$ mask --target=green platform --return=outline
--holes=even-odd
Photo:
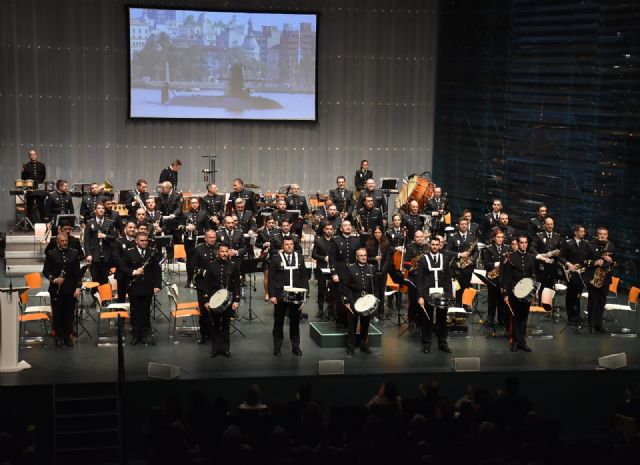
[[[346,348],[347,344],[347,340],[348,328],[336,328],[335,323],[331,322],[310,322],[309,326],[310,330],[310,337],[321,347],[342,347]],[[369,347],[380,347],[382,342],[382,334],[373,324],[369,324]],[[360,334],[356,334],[356,343],[359,345]]]

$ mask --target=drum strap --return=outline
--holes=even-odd
[[[434,272],[435,287],[439,287],[439,271],[443,271],[443,257],[440,253],[436,255],[438,263],[438,266],[432,266],[431,261],[427,257],[427,255],[424,255],[423,258],[426,262],[428,268],[430,272]]]
[[[282,251],[279,252],[279,254],[281,259],[282,265],[283,263],[285,269],[288,269],[289,273],[289,287],[293,287],[293,270],[296,269],[297,271],[299,264],[299,260],[298,253],[294,251],[292,255],[294,260],[295,265],[287,266],[286,264],[286,260]]]

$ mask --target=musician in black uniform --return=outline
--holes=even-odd
[[[356,257],[356,251],[360,246],[360,238],[351,235],[352,229],[351,222],[345,219],[341,225],[341,232],[334,237],[335,246],[333,250],[333,256],[330,256],[330,261],[332,277],[332,281],[335,287],[336,305],[336,322],[338,327],[345,327],[347,323],[347,313],[349,311],[345,304],[349,302],[349,291],[346,285],[349,276],[348,265],[355,263]]]
[[[100,284],[104,284],[108,283],[109,268],[112,262],[112,243],[116,238],[116,232],[112,221],[104,217],[105,209],[103,204],[98,204],[95,211],[95,218],[88,220],[85,226],[84,239],[85,256],[88,264],[90,264],[90,269],[92,280]]]
[[[186,288],[191,287],[193,276],[192,256],[196,245],[197,236],[203,234],[207,222],[207,216],[205,211],[201,211],[198,198],[192,196],[189,200],[189,209],[182,214],[180,218],[180,225],[179,227],[183,234],[182,241],[185,247],[185,251],[187,256],[187,279]]]
[[[590,251],[588,258],[585,262],[587,266],[587,270],[584,275],[584,280],[587,286],[588,296],[587,308],[588,312],[589,332],[592,333],[606,334],[607,330],[603,326],[603,314],[609,287],[611,283],[611,271],[615,264],[615,248],[613,243],[608,240],[608,230],[602,226],[597,229],[597,239],[589,244]],[[601,279],[598,280],[598,275]]]
[[[417,306],[418,296],[418,268],[417,266],[422,255],[426,254],[429,250],[430,246],[426,241],[426,234],[421,230],[417,230],[414,235],[414,241],[406,246],[406,251],[404,257],[404,263],[411,263],[411,265],[403,265],[408,271],[407,280],[409,281],[408,290],[408,321],[410,326],[415,326],[419,319],[419,314],[422,310]]]
[[[155,252],[148,247],[148,234],[139,232],[136,236],[136,246],[126,251],[122,256],[122,269],[125,275],[130,278],[129,291],[131,322],[133,332],[132,345],[139,343],[154,344],[151,334],[150,313],[150,308],[153,295],[159,293],[161,286],[161,268]]]
[[[255,193],[247,189],[245,189],[244,182],[241,178],[235,178],[232,183],[233,192],[230,193],[229,200],[234,206],[236,198],[241,198],[245,200],[246,205],[245,206],[246,209],[254,213],[258,211],[256,198]]]
[[[401,269],[396,269],[394,261],[395,252],[402,253],[405,247],[408,243],[407,238],[409,237],[406,229],[401,226],[402,218],[400,214],[394,214],[392,217],[391,226],[388,228],[386,233],[389,244],[391,257],[391,262],[388,270],[390,277],[395,284],[403,285],[404,279]],[[387,301],[390,308],[393,304],[394,299],[395,301],[395,309],[399,312],[402,306],[403,292],[398,291],[388,297]]]
[[[407,233],[409,237],[414,237],[416,230],[423,230],[425,220],[423,216],[420,216],[419,209],[419,203],[415,200],[411,200],[408,206],[409,212],[402,217],[401,227],[407,228]]]
[[[54,226],[58,215],[63,214],[74,214],[74,208],[71,195],[68,191],[68,182],[61,179],[56,182],[56,190],[48,196],[45,202],[45,222],[51,222],[52,235],[57,235],[57,226]]]
[[[545,220],[547,217],[547,207],[543,204],[537,208],[536,216],[529,219],[527,226],[527,235],[529,239],[530,246],[533,246],[533,242],[537,235],[545,231]]]
[[[440,307],[434,308],[428,297],[434,290],[441,289],[440,293],[446,296],[453,296],[451,273],[448,257],[440,251],[440,239],[434,237],[429,240],[429,251],[420,258],[417,265],[417,305],[419,309],[419,319],[421,323],[421,337],[422,349],[423,353],[429,353],[431,349],[432,332],[435,324],[438,341],[438,350],[448,353],[452,352],[447,343],[448,330],[447,321],[447,308]]]
[[[126,299],[128,280],[127,276],[123,272],[122,258],[125,253],[136,245],[136,224],[132,221],[128,221],[124,228],[124,235],[112,241],[112,264],[116,269],[114,276],[117,283],[117,302],[124,303]]]
[[[325,302],[330,308],[330,304],[327,300],[329,293],[328,284],[330,283],[331,263],[331,258],[334,254],[335,243],[333,239],[334,231],[334,225],[329,221],[324,220],[321,222],[322,228],[322,235],[316,235],[312,251],[312,257],[316,262],[316,266],[314,271],[318,287],[317,306],[318,308],[316,318],[324,319],[329,316],[329,310],[325,316],[324,309]],[[324,273],[322,269],[329,269],[329,273]]]
[[[120,215],[117,211],[113,209],[114,204],[114,200],[112,198],[106,197],[103,202],[105,207],[105,218],[110,219],[113,223],[116,230],[119,235],[123,234],[124,228],[124,224],[122,219]]]
[[[150,231],[152,235],[161,235],[163,232],[163,226],[162,213],[157,210],[155,198],[150,196],[145,202],[146,207],[145,209],[145,220],[148,224],[152,225],[152,231]]]
[[[138,208],[135,213],[135,220],[136,226],[138,229],[141,225],[145,224],[149,232],[152,228],[149,227],[149,219],[145,209],[141,208]]]
[[[107,197],[102,194],[100,187],[97,183],[90,183],[89,192],[83,193],[80,205],[80,215],[82,223],[87,223],[94,215],[96,206],[100,203],[104,205],[104,202]]]
[[[170,165],[169,167],[163,169],[159,177],[159,184],[162,184],[166,182],[170,182],[173,188],[177,190],[178,184],[178,173],[181,168],[182,164],[179,159],[175,159]]]
[[[249,234],[251,230],[251,232],[257,232],[257,225],[255,219],[255,213],[252,211],[246,209],[246,202],[243,198],[239,198],[235,200],[235,214],[238,220],[238,226],[241,230],[243,234]]]
[[[492,279],[488,278],[494,285],[487,285],[488,297],[487,308],[488,312],[487,321],[487,326],[494,327],[496,322],[496,315],[498,324],[506,327],[507,315],[507,310],[501,294],[500,279],[500,267],[504,260],[506,254],[510,252],[509,246],[504,243],[504,234],[500,231],[495,231],[491,240],[491,244],[482,250],[482,259],[484,267],[488,275],[493,272],[498,273],[496,277]]]
[[[391,250],[383,228],[379,226],[375,226],[373,231],[366,244],[366,250],[368,263],[372,264],[376,291],[375,295],[379,301],[378,311],[376,316],[381,319],[385,319],[385,311],[384,306],[387,274],[390,267],[392,259]]]
[[[209,300],[218,290],[225,289],[230,293],[231,301],[225,308],[217,309],[211,309],[208,301],[203,305],[212,320],[212,335],[211,333],[212,344],[211,357],[216,357],[219,353],[228,358],[231,358],[230,347],[230,322],[232,315],[238,308],[241,295],[240,286],[240,276],[237,267],[233,265],[229,259],[229,250],[228,246],[224,244],[220,244],[217,251],[217,259],[209,262],[206,269],[204,298]]]
[[[484,215],[483,220],[480,226],[480,238],[486,243],[490,242],[492,230],[499,224],[499,217],[502,210],[502,201],[499,199],[493,199],[492,204],[492,211]],[[508,241],[506,241],[506,242],[508,246]]]
[[[293,212],[293,217],[292,230],[301,237],[304,221],[304,217],[310,212],[307,203],[306,198],[300,194],[300,186],[297,184],[291,184],[290,188],[291,192],[285,199],[286,205],[286,209],[299,211],[299,213]]]
[[[47,252],[42,274],[49,280],[49,289],[53,318],[53,324],[56,337],[56,345],[59,347],[63,345],[73,346],[73,338],[72,340],[74,312],[76,300],[80,295],[81,285],[80,258],[77,250],[68,247],[68,239],[66,235],[60,234],[56,237],[57,247]]]
[[[543,232],[537,233],[530,247],[530,253],[535,256],[538,266],[538,270],[536,275],[540,284],[540,296],[544,288],[548,288],[554,291],[558,266],[558,260],[556,257],[560,254],[562,243],[560,235],[554,232],[554,220],[549,217],[545,217],[543,227]]]
[[[354,179],[355,190],[359,192],[365,189],[365,184],[367,180],[373,178],[373,172],[367,168],[369,168],[369,164],[368,160],[362,160],[360,166],[360,170],[356,171]]]
[[[368,179],[365,183],[365,189],[360,192],[356,208],[361,209],[365,206],[365,200],[366,196],[371,196],[374,200],[374,207],[381,210],[383,218],[386,225],[386,217],[388,209],[386,198],[382,190],[376,189],[376,182],[372,179]]]
[[[518,250],[507,255],[502,265],[500,274],[503,299],[510,309],[509,339],[511,351],[514,352],[521,350],[528,352],[532,351],[526,343],[526,331],[531,297],[527,297],[520,299],[516,298],[513,292],[517,283],[524,278],[535,279],[536,273],[535,258],[527,252],[528,242],[526,235],[520,235],[518,238]]]
[[[230,248],[229,252],[230,260],[237,265],[238,269],[241,270],[241,262],[246,253],[246,243],[242,232],[240,229],[234,228],[234,220],[232,216],[224,216],[224,228],[217,230],[217,242],[220,244],[225,244]]]
[[[373,230],[377,225],[384,229],[384,216],[382,211],[374,206],[374,200],[372,196],[368,195],[364,197],[364,207],[356,211],[355,218],[359,224],[358,223],[360,238],[360,244],[362,247],[366,247],[366,242],[370,236]]]
[[[144,179],[139,179],[136,184],[135,189],[129,191],[125,200],[125,206],[128,210],[129,217],[132,221],[134,219],[135,211],[139,208],[143,208],[146,206],[146,202],[150,196],[149,192],[147,191],[148,185],[147,181]]]
[[[427,203],[424,208],[426,214],[432,217],[431,225],[432,233],[432,237],[438,234],[444,234],[445,222],[445,217],[449,212],[447,199],[442,194],[442,187],[435,187],[433,196]]]
[[[406,245],[406,237],[414,237],[412,236],[408,236],[407,230],[402,226],[402,218],[400,214],[393,214],[392,219],[391,226],[387,230],[387,237],[389,241],[391,247],[395,250],[399,250]]]
[[[301,240],[299,236],[291,230],[292,224],[289,220],[283,220],[279,233],[276,236],[274,243],[277,250],[283,250],[283,243],[285,239],[292,239],[294,242],[294,250],[302,255],[302,249]]]
[[[325,215],[320,221],[316,230],[316,236],[322,235],[323,231],[323,224],[328,223],[332,224],[334,233],[338,233],[342,219],[339,213],[335,204],[330,205],[325,205]]]
[[[34,190],[38,189],[40,184],[44,183],[46,176],[46,168],[44,164],[38,160],[38,155],[36,150],[32,149],[28,151],[29,161],[23,165],[21,175],[21,180],[26,180],[30,179],[34,181]],[[36,222],[33,212],[34,201],[36,205],[38,213],[38,218],[40,221],[44,221],[45,215],[45,199],[41,196],[35,196],[30,192],[26,192],[26,215],[32,222]]]
[[[263,286],[265,294],[265,301],[269,301],[268,288],[268,265],[271,259],[278,251],[277,244],[277,237],[280,231],[276,226],[275,221],[272,217],[267,217],[265,221],[264,227],[258,230],[258,235],[254,246],[261,249],[261,253],[258,259],[263,261]]]
[[[270,302],[275,305],[275,314],[273,330],[274,356],[280,356],[284,336],[283,331],[285,316],[289,314],[290,336],[293,353],[298,356],[303,355],[300,346],[299,321],[301,311],[300,304],[288,303],[283,298],[284,287],[306,288],[308,294],[308,276],[303,255],[294,251],[294,241],[288,237],[283,244],[283,250],[274,256],[269,265],[269,290]]]
[[[505,212],[501,212],[499,216],[498,225],[490,231],[492,232],[500,230],[505,236],[505,242],[510,243],[515,239],[518,240],[517,234],[514,228],[509,225],[509,215]]]
[[[68,239],[68,246],[70,249],[74,249],[78,251],[79,260],[83,261],[84,257],[84,253],[80,239],[70,234],[75,227],[65,220],[59,226],[58,230],[58,234],[64,234]],[[54,236],[48,243],[44,251],[45,255],[51,250],[57,248],[57,236]]]
[[[180,243],[181,238],[178,229],[183,206],[182,194],[174,190],[173,185],[168,181],[162,182],[162,190],[158,197],[159,201],[158,209],[161,213],[163,217],[164,226],[166,234],[172,236],[174,243]],[[173,248],[170,248],[169,253],[169,259],[173,259]]]
[[[580,297],[585,288],[581,273],[586,269],[586,261],[590,255],[590,249],[589,245],[585,239],[586,231],[585,227],[579,224],[573,228],[574,238],[565,242],[559,260],[561,264],[565,267],[567,276],[566,307],[568,322],[576,324],[580,324],[582,320],[580,308]]]
[[[468,230],[472,235],[476,236],[479,242],[483,242],[483,238],[479,235],[480,227],[478,223],[473,222],[471,209],[464,209],[463,212],[462,217],[467,220],[468,224]]]
[[[276,202],[276,209],[271,215],[275,222],[277,226],[280,226],[283,220],[287,219],[290,223],[293,221],[293,214],[287,211],[286,200],[284,199],[278,199]]]
[[[368,331],[371,319],[371,315],[361,315],[356,311],[355,304],[358,299],[369,294],[376,295],[377,291],[375,283],[374,270],[373,265],[367,263],[367,253],[365,248],[360,248],[356,250],[356,262],[348,266],[348,280],[346,284],[349,289],[348,324],[347,355],[353,355],[355,351],[356,341],[356,331],[359,319],[360,321],[360,351],[371,355],[372,351],[368,343]]]
[[[218,189],[216,184],[208,183],[206,187],[207,189],[207,194],[202,199],[203,207],[209,218],[208,228],[212,228],[216,229],[221,226],[225,212],[225,200],[224,195],[218,194]]]
[[[350,216],[355,206],[355,202],[353,196],[353,192],[347,189],[346,188],[346,180],[344,176],[338,176],[336,180],[337,188],[329,191],[329,196],[333,201],[337,208],[342,220]],[[364,187],[364,180],[363,185]]]
[[[452,270],[453,277],[457,279],[460,288],[457,290],[455,301],[459,308],[462,304],[462,297],[464,290],[470,287],[470,283],[478,256],[479,252],[477,247],[478,239],[468,231],[468,221],[461,217],[458,221],[458,231],[449,237],[445,249],[449,251],[455,260],[452,262]]]
[[[194,283],[196,288],[200,314],[199,320],[200,332],[200,336],[199,344],[205,344],[211,335],[211,331],[212,323],[209,312],[204,305],[208,303],[209,296],[206,290],[206,271],[209,265],[216,259],[217,255],[216,233],[213,229],[209,229],[205,233],[204,243],[198,244],[195,249],[192,258],[192,266],[194,270]]]

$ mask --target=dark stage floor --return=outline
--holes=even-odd
[[[239,329],[247,335],[244,339],[238,332],[232,335],[231,359],[220,357],[209,359],[209,346],[197,345],[193,338],[181,338],[178,344],[171,343],[168,336],[168,320],[158,315],[155,322],[157,346],[125,345],[125,360],[127,381],[146,380],[148,362],[172,364],[182,368],[181,378],[186,379],[303,376],[315,375],[317,360],[345,359],[345,374],[447,373],[451,371],[451,358],[456,357],[481,357],[481,372],[506,372],[594,370],[599,356],[626,351],[630,369],[640,368],[640,347],[636,337],[614,337],[607,335],[590,335],[584,329],[578,334],[572,327],[563,332],[564,320],[542,322],[545,332],[554,335],[553,339],[528,339],[534,353],[510,353],[506,337],[487,338],[488,330],[475,323],[470,329],[471,338],[449,337],[453,354],[438,352],[423,354],[420,350],[420,337],[400,329],[390,321],[375,323],[383,332],[381,347],[375,348],[372,356],[357,352],[350,358],[342,348],[321,348],[310,338],[308,321],[301,326],[303,357],[297,357],[290,352],[286,335],[282,356],[278,358],[272,355],[271,331],[272,325],[272,306],[262,302],[262,279],[257,277],[258,299],[253,299],[253,309],[263,321],[242,319],[236,323]],[[0,375],[0,385],[17,385],[109,381],[116,378],[116,347],[97,347],[92,339],[84,333],[73,348],[56,348],[51,339],[46,347],[37,346],[21,350],[20,358],[31,364],[32,368],[19,373]],[[315,316],[315,294],[312,289],[311,300],[304,309]],[[189,295],[195,296],[195,291],[180,287],[181,299],[188,300]],[[167,293],[162,291],[161,301],[164,311],[168,313]],[[95,335],[95,321],[85,320],[89,331]],[[244,303],[239,314],[246,318],[248,305]],[[484,314],[484,299],[481,294],[479,309]],[[626,302],[626,296],[621,295],[618,300]],[[474,323],[479,318],[474,314]]]

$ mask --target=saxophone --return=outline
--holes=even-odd
[[[477,239],[471,243],[466,251],[469,255],[468,257],[462,257],[458,259],[456,264],[457,268],[462,269],[466,268],[471,265],[473,264],[472,252],[473,252],[477,245],[478,241]]]
[[[304,219],[310,223],[313,229],[317,229],[319,226],[323,218],[318,211],[319,210],[314,210],[304,215]]]
[[[603,265],[595,269],[593,277],[590,283],[593,287],[598,288],[602,287],[607,276],[610,272],[612,267],[609,263],[605,261]],[[609,246],[609,241],[606,242],[602,251],[601,258],[612,255],[608,250]]]

